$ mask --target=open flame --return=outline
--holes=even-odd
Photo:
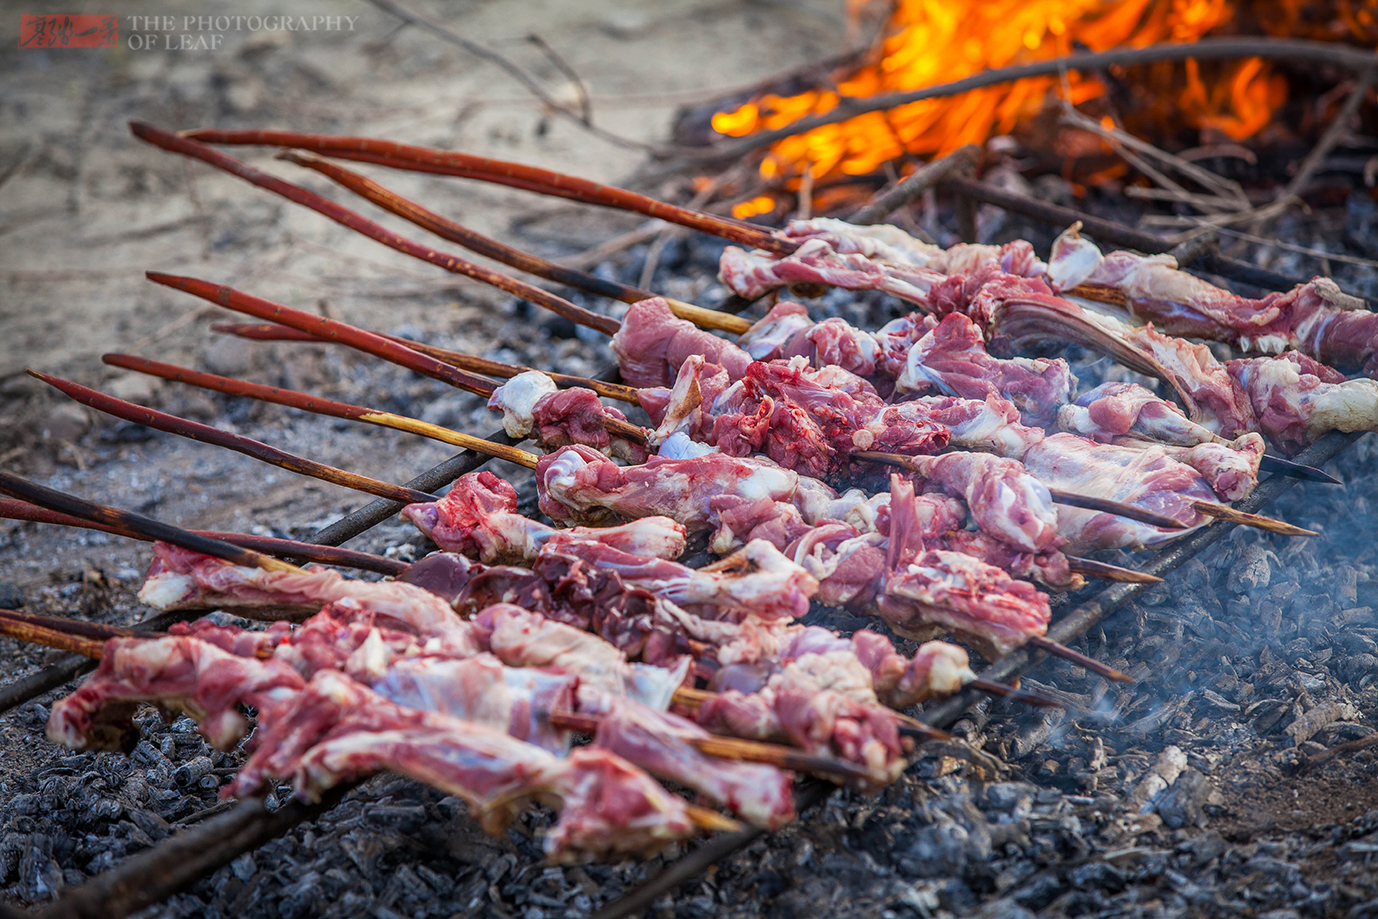
[[[1094,51],[1249,31],[1332,40],[1378,41],[1378,0],[1333,0],[1317,4],[1294,0],[984,0],[897,0],[876,60],[836,79],[836,89],[818,89],[787,97],[769,94],[713,118],[714,130],[731,137],[784,127],[798,119],[831,111],[842,97],[907,91],[958,79],[985,70],[1056,57],[1083,49]],[[928,100],[818,128],[776,142],[760,167],[762,177],[793,189],[810,166],[814,180],[869,174],[902,155],[938,156],[1006,132],[1040,112],[1059,88],[1059,77],[1025,79],[949,98]],[[1162,135],[1190,128],[1209,138],[1241,140],[1258,133],[1287,98],[1287,82],[1269,63],[1257,58],[1220,64],[1152,65],[1137,68],[1118,91],[1131,93],[1131,105],[1116,106],[1129,131]],[[1069,73],[1060,95],[1076,106],[1107,96],[1110,88],[1095,74]],[[738,208],[758,213],[762,203],[756,200]],[[1121,69],[1111,73],[1117,81],[1131,74]]]

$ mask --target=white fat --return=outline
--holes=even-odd
[[[954,693],[969,681],[976,679],[976,675],[967,665],[959,663],[954,655],[940,654],[934,656],[928,675],[928,685],[934,694],[942,696]]]
[[[801,477],[793,497],[793,502],[806,523],[812,524],[819,520],[829,518],[841,519],[832,508],[838,498],[837,493],[829,486],[819,480],[808,477]],[[841,512],[845,514],[845,507]]]
[[[925,364],[921,350],[916,344],[908,354],[903,371],[896,382],[895,389],[896,393],[907,393],[921,390],[930,385],[945,395],[952,396],[958,395],[946,382],[942,375],[932,372]]]
[[[627,682],[627,695],[657,711],[663,712],[668,710],[674,693],[682,684],[692,661],[691,657],[685,655],[673,669],[638,663],[630,664]]]
[[[490,409],[503,411],[503,428],[510,437],[525,438],[530,434],[534,425],[533,410],[540,399],[557,391],[558,387],[550,377],[540,371],[527,371],[512,378],[494,391],[488,403]]]
[[[1335,385],[1313,401],[1311,414],[1308,420],[1308,435],[1312,440],[1331,429],[1347,433],[1378,429],[1378,381],[1360,378]]]
[[[777,466],[762,458],[758,458],[758,463],[751,473],[739,479],[738,495],[747,500],[757,500],[763,497],[767,497],[778,500],[779,496],[790,494],[797,489],[799,477],[796,473]]]
[[[664,440],[659,447],[658,456],[669,459],[689,459],[719,452],[717,447],[708,445],[693,441],[686,433],[681,431],[673,434]]]
[[[1245,351],[1255,351],[1265,354],[1280,354],[1290,347],[1290,337],[1281,335],[1266,335],[1253,338],[1241,335],[1238,340],[1240,348]]]
[[[390,654],[377,628],[372,628],[364,642],[347,658],[345,670],[352,675],[361,674],[375,680],[382,678],[387,673]]]
[[[1063,232],[1054,242],[1047,267],[1048,278],[1054,291],[1066,290],[1084,282],[1099,269],[1104,260],[1100,250],[1092,243],[1080,237],[1081,222],[1077,222]]]
[[[878,512],[881,507],[888,507],[891,495],[887,492],[875,495],[868,499],[856,504],[847,511],[843,521],[862,534],[876,533],[876,523]],[[851,490],[844,497],[852,494],[857,490]]]
[[[147,580],[139,591],[137,596],[140,602],[157,610],[164,610],[196,593],[195,579],[189,575],[163,572]]]

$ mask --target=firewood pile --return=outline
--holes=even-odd
[[[265,483],[296,474],[374,498],[344,519],[249,532],[172,527],[109,467],[38,481],[0,470],[16,546],[51,524],[150,542],[151,566],[0,612],[0,634],[52,650],[37,672],[0,689],[14,743],[58,743],[34,770],[6,770],[0,879],[9,900],[47,915],[407,915],[860,914],[1366,913],[1378,890],[1364,868],[1378,824],[1370,717],[1378,659],[1369,498],[1378,415],[1378,286],[1362,242],[1332,252],[1335,211],[1293,212],[1345,131],[1325,128],[1284,194],[1259,205],[1246,185],[1071,110],[1063,118],[1149,179],[1131,196],[1118,173],[1084,205],[1038,198],[1000,142],[964,146],[878,188],[806,162],[780,170],[781,147],[707,181],[722,200],[681,204],[515,163],[373,139],[278,131],[129,127],[153,155],[195,159],[434,267],[490,285],[515,298],[493,320],[497,354],[419,329],[369,330],[207,278],[149,270],[149,281],[226,312],[218,332],[368,375],[368,384],[322,392],[279,372],[262,382],[117,352],[102,361],[184,393],[155,408],[33,368],[34,378],[119,423],[112,436],[170,456],[198,440],[196,487],[213,487],[231,452],[253,459]],[[639,237],[633,261],[587,273],[497,241],[386,187],[393,169],[426,172],[627,210],[694,232]],[[461,450],[403,484],[367,474],[368,425]],[[1373,55],[1336,44],[1327,63],[1359,72],[1334,117],[1348,125],[1372,90]],[[233,155],[263,145],[332,185],[284,180]],[[1360,176],[1337,218],[1360,240],[1375,210]],[[133,591],[152,617],[115,624],[94,608]],[[1132,219],[1168,199],[1182,233]],[[1276,38],[1280,60],[1317,60],[1312,44]],[[376,222],[353,208],[350,192],[401,219]],[[1221,60],[1259,54],[1260,40],[1220,46]],[[282,440],[265,435],[288,408],[302,413]],[[701,170],[719,151],[672,164]],[[350,393],[396,391],[383,405]],[[339,433],[349,448],[311,449]],[[1161,154],[1178,178],[1144,163]]]

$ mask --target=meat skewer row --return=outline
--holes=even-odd
[[[251,795],[269,778],[292,779],[298,797],[311,801],[340,781],[388,768],[465,799],[486,831],[499,834],[529,800],[553,800],[561,805],[561,819],[544,840],[548,858],[563,861],[652,850],[702,829],[736,829],[736,822],[670,795],[641,770],[604,748],[580,748],[564,758],[485,724],[396,704],[335,670],[322,669],[308,680],[280,659],[237,655],[189,635],[162,638],[116,637],[92,649],[92,638],[59,646],[99,655],[101,663],[94,674],[72,695],[54,705],[47,730],[52,740],[77,749],[123,747],[127,742],[127,720],[132,702],[147,701],[192,715],[213,744],[224,750],[233,746],[248,727],[237,708],[245,704],[258,710],[257,748],[224,794]]]
[[[265,318],[279,319],[312,332],[325,331],[352,345],[357,342],[362,349],[393,359],[408,366],[416,366],[414,359],[421,356],[410,354],[398,346],[344,324],[305,314],[224,288],[194,280],[150,273],[150,279],[168,284],[222,304]],[[584,393],[592,403],[586,408],[591,411],[605,411],[592,393]],[[423,359],[418,369],[435,375],[432,359]],[[1098,532],[1103,534],[1115,531],[1105,526],[1100,526]],[[1092,495],[1115,501],[1114,496]],[[1047,519],[1052,517],[1050,507],[1044,515]],[[380,347],[379,341],[393,346],[389,348]],[[1191,518],[1198,524],[1203,521],[1199,516]],[[626,425],[624,421],[617,417],[616,423]],[[581,406],[574,411],[583,412],[586,407]],[[1203,493],[1200,497],[1204,499],[1211,497]],[[557,394],[563,398],[569,392]],[[584,425],[596,429],[596,425]]]
[[[1188,447],[1211,443],[1232,447],[1235,443],[1188,419],[1176,405],[1133,383],[1107,383],[1078,397],[1073,404],[1055,407],[1057,428],[1100,441],[1117,442],[1144,449],[1154,445]],[[970,364],[959,373],[943,374],[941,367],[935,367],[931,349],[922,364],[925,379],[941,378],[940,392],[945,395],[983,399],[992,393],[1011,398],[1024,414],[1033,401],[1019,398],[1020,394],[1013,386],[993,386],[980,375],[986,368],[979,361],[972,365],[970,358],[986,354],[980,339],[971,321],[958,312],[945,317],[925,338],[947,326],[971,343],[953,356],[955,365]],[[587,387],[605,397],[641,406],[661,418],[671,395],[665,387],[644,389],[547,371],[543,373],[561,387]],[[544,371],[444,349],[407,339],[393,339],[406,346],[463,369],[507,379],[526,373]],[[289,327],[270,323],[248,324],[225,323],[213,325],[214,330],[254,340],[323,343],[329,341]],[[1321,470],[1265,453],[1259,460],[1260,469],[1331,484],[1341,484],[1339,480]],[[109,362],[135,369],[139,358],[115,354]],[[532,406],[533,423],[539,414],[543,424],[549,424],[545,405]],[[1323,411],[1310,414],[1327,431]],[[1266,428],[1274,439],[1290,447],[1290,440],[1280,439],[1272,428]],[[1193,457],[1176,453],[1179,459],[1190,461]]]
[[[1064,336],[1104,352],[1134,370],[1159,378],[1170,384],[1191,411],[1192,418],[1218,434],[1233,437],[1249,431],[1261,431],[1290,453],[1329,430],[1353,431],[1378,429],[1378,383],[1349,379],[1296,350],[1272,357],[1242,359],[1209,372],[1218,363],[1207,349],[1149,328],[1135,329],[1096,305],[1054,296],[1054,288],[1074,295],[1095,292],[1094,287],[1068,287],[1057,279],[1078,270],[1065,264],[1078,258],[1061,254],[1059,249],[1091,247],[1074,236],[1075,226],[1055,244],[1052,288],[1035,277],[1044,271],[1009,274],[1007,261],[991,262],[968,276],[944,278],[920,267],[921,279],[907,277],[904,285],[882,284],[881,288],[926,310],[967,312],[1008,348],[1017,348],[1022,341]],[[1326,279],[1317,279],[1287,294],[1270,295],[1263,301],[1246,301],[1165,265],[1162,255],[1146,259],[1127,253],[1113,253],[1108,260],[1131,295],[1160,319],[1178,307],[1190,315],[1192,307],[1150,301],[1153,296],[1179,296],[1185,288],[1197,292],[1207,313],[1223,304],[1259,306],[1258,315],[1300,328],[1302,337],[1325,334],[1334,339],[1308,349],[1318,354],[1346,353],[1355,326],[1373,325],[1372,313],[1347,307],[1354,305]],[[810,281],[854,288],[877,286],[876,277],[893,275],[893,268],[857,250],[847,257],[867,263],[867,272],[834,271],[821,264],[811,268]],[[813,325],[800,306],[789,304],[776,321],[757,324],[779,340],[782,325],[796,338]],[[1370,360],[1377,338],[1362,330],[1355,341],[1367,342],[1347,365]],[[832,335],[868,342],[872,337],[841,324]],[[1270,385],[1250,389],[1250,371],[1262,373]],[[757,288],[738,284],[738,293],[755,293]],[[1248,346],[1258,341],[1238,337],[1236,343]],[[1169,321],[1170,330],[1193,331]],[[852,228],[848,232],[872,231],[876,228]],[[795,265],[791,277],[806,271]]]
[[[476,638],[471,628],[455,618],[447,600],[408,584],[344,581],[337,573],[325,570],[308,571],[292,568],[276,574],[165,548],[158,556],[140,598],[157,605],[159,600],[195,592],[235,597],[242,602],[259,601],[316,603],[362,603],[377,614],[418,634],[429,634],[448,643],[499,652],[498,646],[485,637]],[[573,662],[583,662],[586,679],[591,673],[613,681],[615,687],[644,684],[667,699],[673,695],[658,675],[667,671],[655,666],[638,678],[635,665],[628,671],[625,655],[603,639],[549,620],[540,629],[554,636],[554,656],[537,650],[518,633],[505,643],[504,663],[525,665],[563,664],[562,654],[573,653]],[[172,541],[220,550],[215,543],[143,517],[52,491],[7,473],[0,473],[0,489],[47,507],[145,532],[155,531]],[[915,679],[928,680],[937,673],[930,662],[905,663],[879,636],[873,636],[866,655],[887,683],[903,682],[901,674],[912,670]],[[824,704],[820,712],[839,712],[860,703],[868,710],[875,707],[874,691],[867,696],[844,703]],[[909,718],[897,729],[921,736],[946,736]],[[797,683],[817,680],[787,661],[784,670]],[[830,733],[815,726],[807,736],[826,741]],[[932,649],[942,657],[961,650],[949,647]],[[532,615],[516,611],[506,617],[509,622]],[[825,701],[830,691],[820,685],[821,698]],[[891,717],[873,713],[862,720]],[[787,698],[766,700],[787,706]],[[843,748],[857,752],[843,739]],[[654,690],[657,679],[665,689]],[[226,552],[244,552],[227,546]]]
[[[682,677],[661,668],[627,664],[622,653],[595,636],[503,603],[487,608],[475,626],[457,618],[445,601],[407,583],[375,584],[341,581],[333,572],[306,572],[283,578],[229,566],[201,556],[188,558],[164,551],[162,561],[180,568],[201,568],[200,576],[223,587],[250,572],[251,588],[271,594],[306,595],[341,608],[353,616],[363,609],[378,620],[426,638],[426,654],[445,651],[469,655],[486,650],[497,654],[504,663],[522,666],[577,666],[581,679],[605,685],[619,693],[633,688],[663,706]],[[902,751],[894,739],[898,733],[945,737],[920,723],[876,705],[859,703],[820,685],[801,664],[787,664],[781,676],[785,686],[772,685],[747,697],[713,697],[700,708],[700,717],[720,717],[746,704],[756,713],[752,722],[758,732],[772,723],[789,738],[806,743],[816,755],[844,755],[870,769],[882,768],[887,775],[897,768]],[[47,499],[45,491],[6,474],[5,489]],[[155,567],[148,589],[171,569]],[[68,497],[56,501],[78,510],[82,501]],[[722,726],[744,723],[729,717]]]
[[[459,555],[440,554],[409,565],[396,560],[350,551],[316,560],[386,572],[435,593],[457,608],[475,611],[500,602],[512,602],[550,617],[596,631],[629,655],[652,663],[683,650],[699,656],[709,645],[716,670],[708,676],[724,684],[729,678],[722,667],[751,668],[759,677],[807,652],[849,655],[871,671],[871,682],[882,701],[898,709],[963,685],[1039,706],[1055,702],[972,676],[960,649],[932,641],[906,662],[882,636],[863,630],[847,641],[824,629],[763,621],[754,615],[739,623],[706,620],[662,601],[654,592],[630,586],[617,572],[581,556],[543,549],[532,569],[484,566]],[[233,604],[263,599],[255,590],[238,594],[224,577],[208,578],[202,569],[166,549],[157,552],[158,577],[186,575],[187,584],[168,592],[150,585],[148,591],[163,609]],[[0,501],[0,516],[60,525],[92,528],[132,538],[148,539],[134,528],[105,526],[10,499]],[[301,557],[323,547],[286,540],[269,540],[276,550]],[[955,674],[959,681],[953,684],[939,673]],[[223,534],[236,540],[244,534]]]
[[[498,286],[607,332],[617,324],[606,325],[610,320],[574,307],[540,290],[478,267],[454,256],[440,255],[393,233],[315,194],[252,169],[203,145],[188,141],[144,125],[135,128],[137,134],[171,150],[190,154],[293,200],[311,207],[354,229],[359,230],[397,249]]]
[[[448,443],[464,446],[474,445],[474,438],[402,417],[281,389],[212,375],[143,358],[108,354],[102,359],[109,364],[233,395],[253,398],[337,417],[368,421],[439,438]],[[817,493],[817,500],[802,504],[801,511],[807,524],[820,515],[840,515],[843,511],[830,509],[836,494],[821,483],[810,483],[801,479],[810,494]],[[1181,527],[1175,520],[1138,509],[1117,505],[1097,505],[1102,510],[1129,515],[1157,526]],[[531,412],[533,428],[543,428],[565,422],[544,413],[544,406],[550,403],[542,397]],[[509,448],[503,452],[503,457],[530,466],[532,456]],[[935,458],[929,462],[929,474],[955,461]],[[1073,495],[1059,494],[1058,498],[1067,504],[1077,504],[1082,500]],[[997,522],[991,526],[997,539],[1009,527]],[[1057,579],[1049,584],[1056,587],[1077,586]],[[561,435],[543,435],[541,439],[549,441],[566,438]],[[1005,514],[1007,505],[997,507],[997,515]],[[977,464],[991,461],[976,459]]]
[[[943,274],[969,272],[994,260],[1004,271],[1028,277],[1048,276],[1060,290],[1075,289],[1073,272],[1087,269],[1087,245],[1075,237],[1075,228],[1063,237],[1063,251],[1054,251],[1053,270],[1036,259],[1026,243],[1000,247],[958,246],[948,251],[924,244],[891,226],[859,227],[841,222],[823,219],[796,223],[782,233],[755,231],[766,238],[740,242],[781,256],[798,251],[802,244],[826,244],[831,251],[875,260],[863,266],[873,273],[882,262]],[[693,214],[685,221],[683,209],[674,209],[648,199],[541,170],[444,151],[437,151],[363,138],[345,138],[277,132],[188,131],[188,135],[216,143],[245,144],[274,143],[406,169],[418,169],[510,183],[533,190],[652,213],[712,232],[705,215]],[[1124,298],[1140,303],[1143,311],[1157,301],[1155,316],[1163,317],[1165,302],[1172,306],[1167,312],[1198,315],[1233,311],[1246,314],[1248,331],[1257,335],[1259,321],[1286,311],[1269,302],[1261,317],[1251,301],[1243,311],[1239,299],[1161,263],[1124,253],[1113,253],[1106,262],[1096,250],[1093,262],[1100,281],[1111,279]],[[1373,336],[1368,312],[1352,310],[1342,296],[1328,296],[1326,282],[1319,280],[1280,297],[1285,301],[1299,301],[1303,289],[1313,289],[1324,307],[1318,311],[1309,304],[1309,330],[1327,333],[1336,340],[1326,347],[1342,355],[1359,343],[1352,363],[1371,360]],[[1372,392],[1363,391],[1332,397],[1311,425],[1313,438],[1328,425],[1340,429],[1361,430],[1378,426],[1378,400]],[[1312,399],[1298,401],[1293,383],[1294,402],[1303,416],[1300,427],[1307,427]],[[1165,370],[1139,351],[1136,360],[1151,372]],[[1056,326],[1070,317],[1044,314],[1039,321]],[[1125,343],[1106,343],[1124,359]],[[1072,331],[1087,335],[1084,322],[1074,321]],[[1162,295],[1163,277],[1171,280],[1169,296]],[[1303,392],[1313,392],[1315,384],[1302,380]],[[1170,374],[1158,374],[1176,385]],[[1338,386],[1341,380],[1320,380]],[[400,207],[394,211],[412,218]],[[1300,332],[1300,321],[1290,317]],[[1278,395],[1276,383],[1269,390]]]

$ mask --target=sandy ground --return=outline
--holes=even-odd
[[[365,3],[317,6],[276,2],[122,4],[121,48],[16,51],[17,14],[0,22],[0,273],[4,280],[0,312],[0,415],[34,390],[20,375],[26,365],[70,373],[87,382],[109,380],[94,358],[112,346],[184,358],[209,347],[208,316],[189,298],[153,287],[141,277],[150,268],[213,278],[300,307],[325,302],[333,314],[363,324],[445,322],[487,301],[485,295],[432,267],[415,262],[273,196],[134,140],[125,125],[133,117],[174,129],[205,125],[285,128],[371,135],[513,159],[613,182],[645,161],[640,149],[599,140],[544,107],[502,71]],[[477,1],[426,4],[425,13],[520,63],[560,99],[575,98],[575,86],[526,36],[539,35],[588,86],[597,124],[634,142],[663,142],[674,109],[842,49],[842,3],[684,0],[643,5],[626,0],[504,3]],[[477,183],[387,175],[388,184],[484,231],[499,233],[571,212],[564,204]],[[189,16],[321,13],[355,17],[338,31],[208,31]],[[636,222],[603,214],[558,222],[566,253],[592,245]],[[293,165],[273,162],[271,150],[238,150],[255,164],[319,190],[329,183]],[[148,35],[134,15],[172,20],[155,50],[131,50]],[[101,4],[25,4],[26,13],[102,11]],[[211,42],[222,35],[219,50],[166,50],[166,44]]]

